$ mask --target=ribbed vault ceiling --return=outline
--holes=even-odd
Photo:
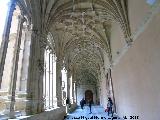
[[[112,64],[111,41],[110,42],[111,31],[111,24],[113,21],[119,24],[124,34],[127,43],[131,42],[130,35],[130,31],[128,23],[127,10],[127,4],[126,0],[22,0],[18,2],[25,8],[30,10],[27,15],[32,18],[32,22],[34,25],[34,29],[38,29],[41,34],[45,34],[52,33],[53,39],[49,41],[50,46],[54,49],[59,59],[63,59],[65,62],[66,68],[70,70],[74,70],[75,75],[78,81],[82,81],[86,80],[88,82],[91,78],[95,84],[100,75],[100,68],[104,66],[104,55],[106,54],[110,63],[107,64]]]

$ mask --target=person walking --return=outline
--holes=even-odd
[[[66,104],[68,107],[69,109],[71,106],[70,100],[67,96],[66,103]]]
[[[111,98],[109,97],[108,96],[108,101],[107,105],[108,117],[111,112],[112,115],[113,117],[113,113],[112,109],[113,103]]]
[[[80,101],[81,109],[83,109],[85,102],[84,98]]]
[[[89,105],[90,111],[89,115],[90,114],[92,113],[91,109],[92,105],[92,100],[89,100]]]

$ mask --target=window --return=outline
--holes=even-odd
[[[66,105],[67,93],[67,72],[64,67],[62,71],[61,69],[62,77],[62,101],[63,99],[62,104],[65,105]]]
[[[49,109],[57,106],[56,93],[56,56],[53,54],[52,53],[50,50],[46,50],[45,52],[44,59],[45,59],[44,62],[45,60],[44,65],[44,71],[43,86],[44,101],[45,107],[44,105],[45,109]]]

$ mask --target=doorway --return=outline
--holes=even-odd
[[[87,104],[91,99],[93,102],[93,92],[90,90],[86,90],[85,93],[85,98]]]

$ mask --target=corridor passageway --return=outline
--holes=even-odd
[[[160,0],[0,0],[0,78],[0,119],[39,120],[63,120],[65,115],[69,113],[70,117],[81,115],[88,117],[95,115],[101,117],[105,117],[104,109],[110,104],[113,108],[115,114],[122,118],[125,116],[131,116],[131,119],[138,120],[160,120],[160,102],[159,104],[160,96],[160,35]],[[79,109],[73,112],[79,105],[81,100],[85,100],[87,104],[93,102],[94,105],[92,114],[88,114],[88,109],[87,105],[83,111]]]

